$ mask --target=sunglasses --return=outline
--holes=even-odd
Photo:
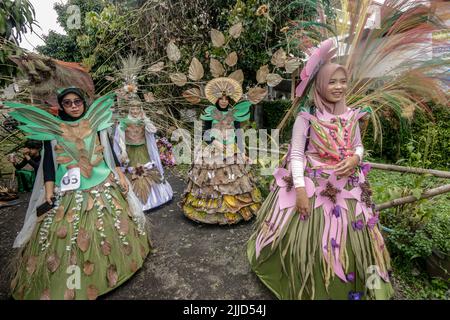
[[[62,101],[62,106],[66,108],[71,107],[73,105],[77,106],[75,107],[79,107],[83,106],[83,100],[79,99],[71,100],[67,99]]]

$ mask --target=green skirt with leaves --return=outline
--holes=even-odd
[[[380,278],[376,272],[390,270],[390,258],[386,249],[379,250],[375,248],[377,240],[382,240],[378,227],[372,229],[366,228],[355,231],[349,222],[347,229],[347,238],[340,258],[344,265],[344,270],[347,276],[346,283],[334,274],[332,264],[327,262],[324,257],[322,247],[322,235],[324,231],[325,221],[322,207],[315,208],[308,219],[304,220],[300,219],[300,215],[294,211],[287,220],[283,227],[276,231],[276,240],[262,248],[258,257],[256,253],[256,244],[258,235],[264,228],[268,228],[268,223],[276,209],[279,190],[277,186],[267,197],[258,214],[257,227],[256,232],[252,235],[247,244],[247,255],[252,268],[261,281],[273,292],[278,299],[295,300],[335,300],[390,299],[394,292],[391,283]],[[346,199],[348,208],[346,212],[348,222],[356,221],[355,212],[356,200]],[[314,208],[315,196],[310,201],[310,207]]]
[[[13,298],[18,299],[41,299],[50,300],[94,299],[118,287],[133,275],[143,264],[150,250],[150,243],[144,227],[138,223],[131,213],[126,199],[112,179],[108,178],[105,182],[90,190],[65,192],[57,201],[57,207],[40,217],[32,236],[18,257],[15,275],[11,285]]]

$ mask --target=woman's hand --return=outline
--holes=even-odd
[[[298,187],[300,188],[296,188],[296,204],[297,210],[301,217],[301,218],[306,219],[310,214],[310,207],[309,200],[307,196],[306,191],[304,187]]]
[[[52,181],[49,181],[45,182],[45,199],[49,204],[53,204],[54,192],[54,182]]]
[[[116,168],[119,176],[119,184],[122,189],[124,193],[128,193],[129,189],[129,186],[127,182],[126,178],[124,174],[121,170],[120,167],[118,167]]]
[[[338,163],[336,167],[335,168],[335,174],[338,176],[348,177],[349,176],[353,173],[358,164],[359,164],[360,160],[358,155],[354,155],[350,157],[345,159]]]

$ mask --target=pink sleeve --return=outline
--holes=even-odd
[[[301,187],[305,186],[304,176],[305,158],[305,150],[306,138],[309,126],[309,121],[299,115],[298,115],[295,121],[293,129],[291,147],[291,166],[293,181],[295,188]]]
[[[360,160],[360,162],[362,162],[364,153],[364,147],[362,143],[360,130],[359,125],[359,121],[357,121],[356,124],[355,134],[353,142],[353,146],[355,149],[355,154],[359,156]]]

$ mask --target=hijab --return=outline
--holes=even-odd
[[[341,65],[333,63],[325,63],[321,68],[316,76],[314,90],[313,88],[314,101],[316,108],[322,112],[325,111],[331,114],[338,115],[345,113],[347,110],[345,99],[345,94],[342,99],[336,103],[326,100],[326,94],[328,87],[329,82],[334,73],[338,70],[343,70],[345,74],[348,78],[348,73],[345,67]]]

